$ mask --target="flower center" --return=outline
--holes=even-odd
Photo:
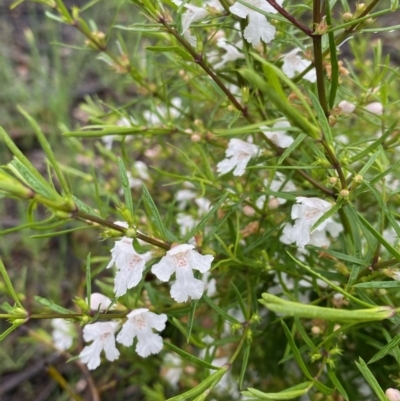
[[[146,327],[146,323],[144,317],[142,315],[138,315],[133,318],[134,323],[136,327],[142,329]]]
[[[181,252],[173,256],[175,260],[175,263],[177,267],[187,267],[188,265],[187,257],[185,252]]]

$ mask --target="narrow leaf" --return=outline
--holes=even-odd
[[[129,180],[125,166],[123,161],[119,156],[118,159],[118,163],[120,175],[120,178],[124,194],[125,203],[127,207],[130,214],[131,218],[133,218],[134,214],[133,200],[132,199],[131,189],[129,185]],[[132,221],[128,221],[129,224]]]
[[[362,358],[359,358],[359,363],[355,362],[358,368],[370,386],[377,396],[380,401],[387,401],[387,398],[376,379],[370,370],[365,362]]]
[[[16,304],[22,309],[24,309],[24,308],[19,300],[19,298],[13,286],[6,269],[1,259],[0,260],[0,274],[2,275],[6,288]]]
[[[142,190],[145,204],[147,207],[149,216],[148,216],[159,232],[160,236],[161,234],[161,239],[166,240],[171,240],[167,234],[167,231],[163,223],[158,210],[149,192],[144,184],[143,183]]]

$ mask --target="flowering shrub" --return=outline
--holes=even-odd
[[[80,273],[73,304],[36,294],[34,306],[14,283],[11,257],[0,263],[4,297],[2,318],[9,321],[1,340],[22,325],[32,338],[66,357],[87,376],[92,399],[100,399],[99,393],[113,390],[119,400],[132,385],[143,400],[309,399],[316,400],[399,399],[398,354],[399,223],[399,162],[397,152],[399,130],[396,92],[399,88],[399,73],[382,54],[381,40],[372,41],[373,63],[362,51],[374,32],[389,32],[399,26],[379,28],[380,17],[397,10],[398,2],[378,6],[379,0],[364,3],[276,0],[207,1],[134,0],[121,6],[105,32],[86,19],[86,7],[68,7],[60,0],[40,0],[48,9],[47,16],[80,31],[82,45],[107,68],[113,70],[127,92],[113,99],[86,98],[79,107],[86,120],[83,124],[60,125],[59,139],[48,138],[27,111],[19,109],[32,128],[45,154],[47,169],[39,170],[1,128],[0,137],[12,155],[0,169],[0,191],[2,198],[27,205],[27,221],[2,234],[26,229],[39,230],[44,237],[62,236],[84,229],[97,233]],[[77,385],[60,378],[55,379],[69,395],[81,400]],[[40,329],[30,324],[37,319],[52,321]],[[75,248],[84,248],[84,242],[76,241]],[[343,47],[350,56],[341,55]]]

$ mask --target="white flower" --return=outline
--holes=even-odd
[[[210,277],[210,272],[208,271],[202,274],[202,280],[205,286],[206,295],[209,297],[213,297],[216,293],[217,291],[216,286],[216,282],[215,278]]]
[[[173,353],[166,353],[163,359],[163,363],[162,368],[160,373],[163,378],[172,386],[170,387],[176,388],[179,382],[183,371],[182,360]]]
[[[273,125],[271,129],[266,126],[260,126],[260,128],[266,137],[272,141],[275,145],[281,148],[286,148],[290,146],[294,142],[293,138],[286,134],[287,130],[285,128],[291,127],[290,123],[285,119],[280,119]],[[279,128],[283,128],[282,130],[278,130]]]
[[[177,216],[176,220],[179,226],[179,230],[181,235],[182,236],[186,235],[189,232],[195,227],[197,223],[193,216],[186,214],[182,213],[178,213]]]
[[[293,78],[296,74],[302,72],[311,65],[311,61],[306,60],[301,57],[297,54],[300,50],[298,47],[283,56],[283,63],[282,70],[289,78]],[[311,82],[316,82],[316,74],[315,67],[305,74],[303,78]]]
[[[319,198],[315,198],[297,197],[296,200],[297,204],[293,205],[291,213],[291,216],[295,223],[291,232],[290,235],[291,242],[295,242],[299,248],[304,248],[304,246],[310,242],[310,232],[312,227],[318,220],[321,217],[332,208],[332,204]],[[316,231],[322,231],[328,223],[326,219],[325,221],[316,228]]]
[[[203,215],[209,212],[211,205],[211,201],[206,198],[202,197],[195,199],[195,202],[198,207],[198,212],[199,216]]]
[[[110,306],[112,304],[112,300],[110,299],[106,296],[100,293],[92,293],[90,297],[90,309],[93,311],[105,312]]]
[[[223,8],[218,0],[212,0],[204,4],[207,8],[202,8],[198,7],[185,3],[184,6],[187,10],[182,16],[182,33],[191,46],[196,46],[196,38],[190,34],[189,29],[191,24],[204,18],[209,15],[209,7],[216,8],[218,10],[222,10]],[[174,3],[179,6],[183,3],[179,0],[173,0]]]
[[[55,318],[51,320],[51,324],[53,328],[52,335],[53,342],[56,348],[64,351],[68,349],[72,346],[73,342],[73,332],[74,326],[70,323],[68,323],[65,319],[59,318]]]
[[[318,229],[309,234],[309,240],[307,244],[316,246],[317,247],[329,247],[330,243],[327,233],[329,233],[332,238],[337,238],[339,234],[343,231],[343,226],[335,221],[331,217],[326,220],[326,226],[322,230],[318,230]],[[294,227],[290,223],[286,223],[283,227],[282,233],[280,238],[279,238],[282,243],[287,245],[291,244],[296,241],[296,232],[294,232]]]
[[[240,176],[244,174],[247,165],[251,158],[257,155],[259,149],[257,146],[241,140],[233,138],[229,142],[228,147],[225,153],[227,158],[218,163],[217,168],[219,175],[225,174],[234,169],[233,175]]]
[[[167,317],[165,314],[158,315],[150,311],[146,308],[142,308],[131,311],[127,316],[128,320],[124,324],[121,330],[117,336],[117,342],[118,342],[126,346],[131,346],[135,337],[137,337],[138,341],[136,347],[136,351],[140,356],[145,357],[149,356],[151,354],[156,354],[161,351],[163,344],[162,337],[152,331],[153,328],[159,331],[164,330]]]
[[[83,337],[86,342],[94,341],[93,343],[84,347],[79,356],[83,363],[87,364],[90,370],[96,369],[100,364],[100,355],[103,349],[104,350],[107,360],[112,361],[117,360],[120,354],[115,345],[115,339],[114,335],[119,326],[118,322],[98,322],[86,325],[83,330]]]
[[[218,63],[214,65],[214,69],[218,69],[224,66],[227,62],[236,60],[244,57],[243,53],[239,52],[238,48],[242,48],[242,44],[243,43],[239,42],[235,45],[228,44],[225,38],[222,38],[217,41],[217,46],[225,50],[226,50],[226,52],[222,57],[221,61]]]
[[[295,192],[297,189],[295,185],[292,181],[286,179],[285,175],[279,172],[276,172],[272,181],[269,187],[270,190],[276,192]],[[284,205],[287,201],[286,199],[277,197],[271,195],[269,196],[270,202],[269,207],[275,204],[274,200],[276,200],[278,205]],[[256,205],[259,209],[263,209],[266,198],[266,196],[262,195],[256,200]],[[264,180],[264,185],[267,186],[267,182],[268,181]]]
[[[176,97],[171,99],[171,103],[169,109],[163,105],[156,106],[154,110],[145,110],[143,113],[143,117],[149,125],[159,125],[164,122],[167,118],[176,119],[180,114],[179,110],[182,106],[182,102],[181,98]]]
[[[378,115],[382,115],[383,113],[383,105],[379,102],[373,102],[371,103],[370,103],[364,107],[365,109],[366,110],[373,114]]]
[[[137,125],[137,123],[134,118],[130,116],[129,118],[123,117],[117,121],[116,125],[122,127],[130,127],[136,125]],[[108,135],[101,137],[101,139],[104,144],[107,150],[111,150],[112,148],[113,143],[114,139],[114,135]]]
[[[193,299],[200,299],[204,291],[204,283],[200,280],[194,278],[193,269],[198,270],[203,273],[210,269],[211,263],[214,258],[212,255],[202,255],[195,251],[193,245],[185,244],[181,244],[169,250],[166,255],[160,261],[152,267],[152,273],[156,275],[161,281],[168,281],[173,273],[176,273],[176,280],[171,289],[171,297],[178,302],[186,302],[190,296]]]
[[[143,254],[138,254],[133,247],[131,238],[123,237],[120,241],[116,241],[114,247],[111,251],[112,258],[107,267],[108,268],[112,267],[115,263],[117,270],[114,283],[114,290],[117,297],[125,294],[127,290],[137,285],[141,281],[146,262],[150,260],[152,256],[151,252],[147,252]]]
[[[385,394],[389,401],[400,401],[400,391],[396,389],[390,388],[386,390]]]
[[[143,181],[147,181],[150,177],[148,173],[148,168],[146,164],[144,162],[140,161],[136,161],[134,164],[134,169],[137,177],[134,177],[130,171],[127,171],[128,182],[130,188],[141,188],[143,184]]]
[[[343,100],[338,103],[338,107],[341,109],[344,114],[350,114],[356,109],[356,105],[352,103],[345,100]]]
[[[238,2],[235,2],[229,9],[233,14],[241,18],[245,18],[248,17],[248,24],[244,31],[244,36],[246,40],[254,46],[259,45],[261,40],[267,43],[274,39],[276,30],[274,26],[269,23],[264,15],[245,6]],[[266,12],[275,14],[277,12],[269,3],[264,0],[247,0],[248,3]],[[284,0],[277,0],[277,4],[281,5]]]

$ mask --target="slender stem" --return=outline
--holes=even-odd
[[[231,92],[223,83],[219,77],[211,70],[204,60],[201,54],[197,53],[189,43],[173,28],[169,25],[164,17],[160,15],[158,18],[158,22],[161,23],[168,32],[173,35],[188,52],[192,57],[195,63],[199,65],[207,74],[220,88],[226,95],[230,101],[238,111],[240,111],[245,118],[250,121],[250,117],[246,106],[242,106]]]
[[[323,58],[322,49],[322,38],[321,34],[317,32],[317,28],[318,28],[321,22],[321,7],[320,0],[314,0],[313,11],[313,20],[314,32],[312,37],[313,43],[313,48],[314,58],[317,80],[317,85],[318,95],[319,101],[324,112],[326,116],[329,116],[328,104],[326,98],[324,78]]]
[[[246,321],[246,325],[243,331],[243,333],[240,341],[239,344],[231,358],[230,358],[228,363],[231,365],[235,361],[241,350],[243,346],[248,338],[248,334],[250,330],[249,326],[248,328],[248,324]]]
[[[265,0],[276,10],[277,10],[280,15],[281,15],[306,34],[307,36],[312,37],[313,33],[311,29],[304,25],[299,21],[291,14],[288,12],[282,7],[274,0]]]
[[[359,16],[358,18],[362,18],[368,15],[372,9],[381,1],[379,0],[373,0],[365,9]],[[345,33],[348,34],[352,33],[358,27],[359,23],[356,23],[348,29],[345,30]]]

